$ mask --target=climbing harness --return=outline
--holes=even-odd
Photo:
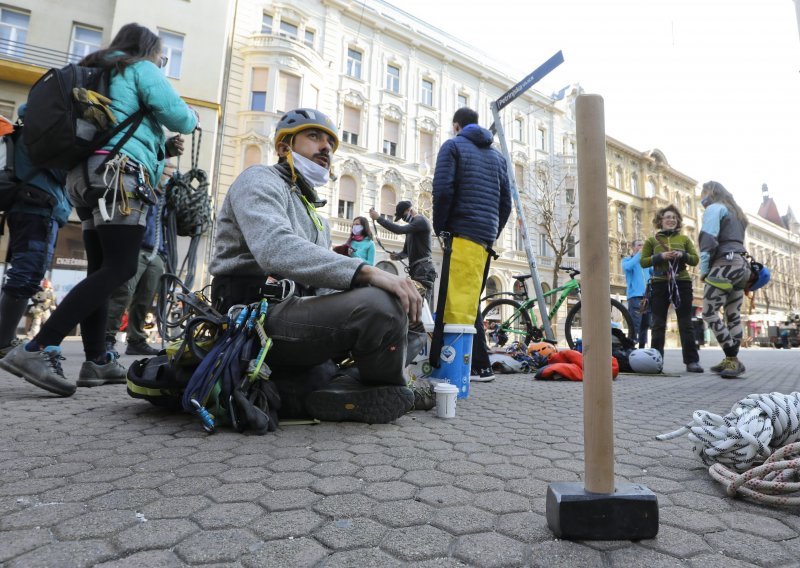
[[[110,222],[117,207],[117,199],[120,199],[119,212],[125,216],[129,215],[132,211],[129,200],[131,198],[135,198],[149,205],[154,205],[156,201],[156,195],[149,181],[149,176],[142,165],[136,163],[124,154],[118,154],[113,157],[104,161],[102,175],[104,190],[98,198],[98,206],[102,219],[106,222]],[[124,181],[124,175],[136,175],[136,184],[133,192],[127,191]],[[111,209],[108,208],[108,200],[109,192],[111,192]]]

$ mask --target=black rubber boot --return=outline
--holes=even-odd
[[[25,297],[21,298],[12,297],[4,292],[0,298],[0,349],[9,346],[16,337],[16,331],[20,321],[24,314],[28,304],[29,298]]]

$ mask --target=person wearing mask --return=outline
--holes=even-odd
[[[338,132],[331,119],[316,109],[298,108],[283,114],[276,125],[275,145],[279,158],[277,165],[249,167],[238,176],[227,193],[217,221],[216,253],[209,266],[213,278],[211,295],[217,309],[227,311],[231,305],[257,302],[263,295],[267,278],[292,280],[295,294],[278,302],[271,302],[263,328],[274,343],[265,360],[273,372],[301,377],[307,370],[352,356],[356,373],[334,377],[329,383],[304,397],[304,408],[311,417],[326,421],[392,422],[414,406],[414,392],[408,387],[405,373],[408,324],[421,318],[422,299],[411,279],[394,275],[369,265],[363,259],[336,254],[330,247],[330,228],[316,208],[323,205],[316,190],[328,183],[332,157],[339,144]]]
[[[160,37],[145,27],[133,23],[122,26],[108,47],[88,55],[79,64],[84,66],[105,68],[110,74],[109,90],[110,108],[119,122],[141,110],[146,112],[143,120],[115,154],[111,153],[126,132],[119,132],[101,149],[70,171],[67,177],[68,195],[82,222],[87,261],[87,276],[67,294],[37,335],[29,342],[14,349],[0,361],[1,368],[41,388],[62,396],[71,396],[77,387],[126,382],[126,370],[106,348],[105,337],[109,298],[114,290],[135,275],[149,208],[153,202],[153,184],[160,179],[167,147],[163,128],[182,133],[191,133],[198,125],[198,118],[174,90],[161,69],[165,62]],[[67,379],[61,366],[61,344],[66,335],[79,324],[85,357],[76,383]]]
[[[4,358],[22,342],[16,335],[19,324],[27,309],[30,299],[43,290],[41,286],[46,272],[51,265],[59,229],[67,223],[72,207],[69,202],[65,188],[67,172],[62,170],[33,168],[25,145],[17,135],[17,142],[13,145],[15,174],[18,179],[25,180],[25,188],[17,193],[16,201],[6,213],[6,221],[9,232],[9,243],[7,253],[7,267],[0,297],[0,358]],[[26,104],[19,106],[18,115],[24,121]]]
[[[361,259],[371,266],[375,264],[375,249],[374,238],[367,219],[360,215],[353,220],[350,235],[345,243],[334,248],[333,250],[341,254],[352,257]]]
[[[390,253],[390,259],[395,260],[408,259],[408,273],[411,279],[419,283],[425,291],[424,296],[431,310],[433,310],[433,289],[436,276],[436,272],[431,253],[431,224],[425,216],[416,211],[411,201],[404,200],[397,203],[393,222],[381,217],[375,209],[371,208],[369,212],[370,218],[391,232],[405,235],[405,241],[401,253]],[[402,218],[406,225],[401,225],[396,222]]]
[[[739,377],[746,371],[744,364],[739,360],[738,355],[743,333],[741,321],[741,311],[744,299],[744,288],[748,285],[751,274],[750,265],[745,256],[744,240],[748,219],[728,190],[719,182],[709,181],[703,184],[700,199],[705,208],[699,237],[700,251],[700,274],[705,284],[703,299],[703,318],[714,334],[725,355],[720,363],[711,367],[712,371],[727,379]],[[724,314],[724,322],[720,315],[721,309]]]
[[[688,372],[700,373],[705,372],[699,362],[699,357],[692,326],[692,301],[693,297],[691,276],[686,267],[698,265],[699,260],[698,253],[691,239],[679,232],[682,226],[682,215],[673,204],[658,210],[654,219],[656,234],[646,239],[642,247],[640,263],[643,268],[653,267],[651,308],[652,314],[652,331],[651,346],[659,351],[663,358],[665,340],[667,316],[670,303],[674,306],[677,318],[682,350],[683,361]]]
[[[647,285],[653,273],[652,267],[642,268],[640,260],[643,242],[640,238],[631,242],[632,254],[623,258],[621,264],[626,279],[627,305],[628,310],[634,322],[634,335],[637,339],[639,349],[644,348],[647,343],[648,332],[650,325],[650,307],[647,303],[643,306]]]

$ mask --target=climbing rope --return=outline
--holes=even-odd
[[[673,432],[656,436],[659,441],[674,439],[688,432],[688,439],[694,443],[692,450],[706,465],[719,464],[740,471],[744,471],[764,462],[777,450],[788,444],[800,441],[800,391],[786,395],[780,393],[752,394],[736,403],[728,414],[723,416],[700,410],[693,412],[693,422]]]
[[[800,505],[800,443],[793,443],[778,449],[768,458],[764,464],[740,474],[732,471],[719,463],[712,465],[709,470],[709,474],[717,481],[726,487],[728,495],[733,497],[740,495],[754,500],[759,503],[780,506],[791,506]]]

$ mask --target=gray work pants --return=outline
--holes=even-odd
[[[119,329],[124,311],[128,309],[127,343],[139,343],[147,341],[148,335],[144,330],[147,313],[152,310],[152,304],[158,286],[159,280],[165,269],[164,262],[161,256],[157,254],[151,259],[152,251],[140,250],[137,271],[134,276],[115,290],[109,300],[108,316],[106,330],[107,341],[113,339]]]

